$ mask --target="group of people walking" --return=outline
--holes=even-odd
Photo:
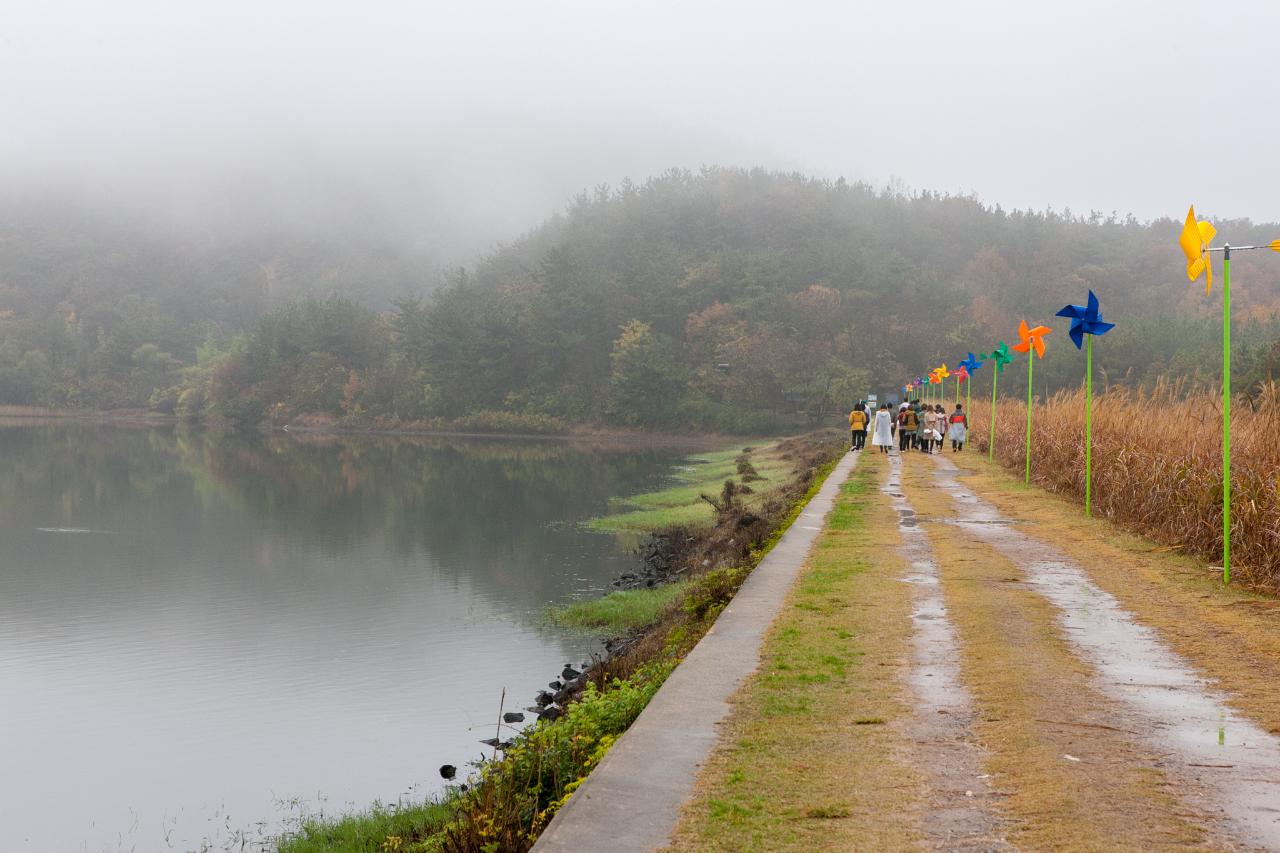
[[[944,440],[950,440],[953,452],[961,452],[967,439],[968,421],[962,405],[957,403],[954,411],[948,416],[941,404],[921,404],[919,400],[901,402],[895,416],[888,402],[880,405],[874,413],[869,410],[865,401],[859,401],[850,412],[851,450],[861,450],[865,448],[868,431],[872,432],[872,445],[880,448],[882,453],[890,453],[896,432],[899,451],[916,450],[926,453],[941,451]]]

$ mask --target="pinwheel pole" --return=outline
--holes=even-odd
[[[1033,387],[1033,365],[1035,357],[1043,358],[1045,345],[1043,338],[1053,330],[1040,324],[1030,329],[1024,319],[1019,326],[1020,342],[1012,347],[1016,351],[1026,353],[1029,362],[1028,369],[1026,448],[1025,463],[1025,483],[1029,486],[1030,476],[1030,463],[1032,431]]]
[[[1029,485],[1032,429],[1032,418],[1033,390],[1032,383],[1034,359],[1028,352],[1028,378],[1027,401],[1026,449],[1025,458],[1025,471],[1024,482]]]
[[[1091,416],[1093,395],[1092,376],[1092,344],[1094,335],[1088,334],[1085,341],[1086,361],[1086,382],[1085,433],[1085,512],[1087,516],[1091,516],[1091,451],[1092,447],[1091,430]]]
[[[966,386],[966,398],[965,407],[967,416],[972,416],[971,398],[973,373],[981,367],[981,363],[972,353],[968,353],[965,359],[961,360],[961,365],[965,370]]]
[[[989,448],[989,461],[994,461],[994,444],[996,429],[996,403],[997,397],[998,375],[1001,371],[997,369],[993,369],[992,373],[993,377],[991,416]]]
[[[1229,244],[1214,248],[1209,245],[1216,234],[1214,226],[1206,221],[1196,221],[1193,205],[1189,210],[1179,242],[1187,257],[1187,272],[1189,280],[1196,281],[1202,273],[1206,275],[1206,296],[1210,292],[1212,281],[1212,269],[1206,254],[1219,251],[1223,254],[1223,529],[1223,583],[1230,583],[1230,570],[1231,492],[1230,441],[1231,390],[1230,315],[1230,268],[1231,252],[1260,249],[1269,249],[1280,252],[1280,239],[1262,245],[1233,247]]]

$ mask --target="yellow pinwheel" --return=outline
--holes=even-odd
[[[1212,247],[1211,243],[1217,232],[1213,225],[1206,221],[1197,221],[1193,205],[1189,207],[1186,221],[1177,241],[1187,257],[1187,277],[1194,282],[1202,272],[1206,274],[1206,296],[1210,295],[1212,284],[1212,268],[1208,255],[1213,252],[1222,252],[1223,332],[1223,363],[1222,367],[1223,465],[1223,580],[1226,584],[1230,578],[1231,496],[1232,489],[1230,439],[1231,391],[1231,258],[1233,252],[1264,249],[1280,252],[1280,239],[1257,245]]]
[[[1195,282],[1202,273],[1206,274],[1206,296],[1211,292],[1212,282],[1212,267],[1207,256],[1211,242],[1216,234],[1216,229],[1209,221],[1196,221],[1193,204],[1189,209],[1184,226],[1179,238],[1179,243],[1187,258],[1187,274],[1190,281]]]

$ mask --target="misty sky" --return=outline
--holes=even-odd
[[[1205,215],[1280,221],[1280,182],[1274,161],[1280,127],[1273,89],[1280,78],[1280,3],[1266,2],[922,2],[405,2],[286,0],[191,2],[0,0],[0,189],[27,197],[69,193],[109,206],[130,203],[177,221],[232,221],[253,213],[310,221],[332,205],[405,232],[429,232],[458,254],[517,234],[593,184],[646,177],[672,166],[758,165],[871,182],[976,194],[1005,206],[1181,216],[1192,200]]]

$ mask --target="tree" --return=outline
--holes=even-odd
[[[625,324],[613,344],[608,409],[613,418],[627,425],[652,427],[671,425],[684,384],[671,341],[664,337],[655,336],[649,325],[636,319]]]

